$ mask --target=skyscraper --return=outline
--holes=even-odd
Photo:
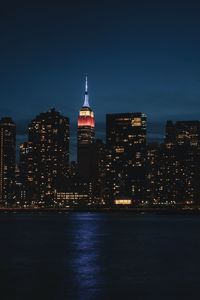
[[[28,204],[29,205],[34,202],[38,202],[40,197],[40,191],[38,183],[36,179],[36,176],[34,176],[35,168],[37,169],[35,159],[34,151],[34,147],[33,143],[29,142],[25,142],[20,145],[19,152],[19,179],[21,190],[21,194],[26,198],[22,200],[23,199],[18,199],[18,201],[24,202],[23,200]]]
[[[87,78],[86,76],[85,89],[85,93],[84,102],[82,107],[79,113],[78,120],[77,143],[77,153],[78,171],[80,178],[85,179],[83,180],[88,180],[91,178],[92,174],[92,164],[93,166],[92,157],[93,157],[92,153],[93,149],[92,145],[94,144],[95,138],[95,123],[94,114],[89,104],[88,85]]]
[[[106,117],[106,132],[107,156],[107,177],[109,192],[112,198],[115,199],[118,197],[128,197],[136,201],[143,200],[145,197],[145,184],[146,186],[145,177],[146,151],[146,115],[142,113],[122,113],[118,114],[108,114]]]
[[[38,201],[42,204],[49,199],[53,199],[54,192],[56,181],[67,173],[69,161],[69,119],[63,116],[54,109],[52,109],[44,113],[39,114],[29,125],[29,134],[28,143],[21,144],[20,153],[21,178],[23,178],[25,186],[28,186],[29,196],[31,198],[30,191],[33,197],[38,197]]]
[[[16,126],[14,122],[13,122],[11,118],[2,118],[0,121],[0,199],[2,203],[2,204],[7,205],[12,204],[14,197],[15,175],[16,153]]]
[[[166,205],[172,205],[176,204],[180,205],[193,204],[199,204],[200,186],[199,187],[200,177],[200,121],[176,121],[178,122],[167,121],[166,126],[166,135],[164,144],[154,147],[156,146],[149,147],[148,152],[148,194],[149,194],[148,198],[151,203]]]

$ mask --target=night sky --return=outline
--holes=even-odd
[[[84,94],[84,78],[87,73],[89,79],[90,104],[95,113],[97,124],[97,136],[102,137],[106,113],[143,111],[147,114],[149,122],[149,131],[152,137],[158,138],[162,136],[166,119],[178,120],[182,119],[200,119],[200,3],[196,1],[119,1],[94,1],[56,1],[8,1],[0,7],[0,116],[12,116],[18,126],[19,139],[23,139],[26,131],[27,122],[39,113],[53,107],[70,117],[70,123],[75,124],[79,110],[83,102]]]

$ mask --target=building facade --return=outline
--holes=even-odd
[[[21,144],[20,151],[20,170],[22,183],[27,190],[28,198],[42,205],[52,203],[54,196],[54,191],[56,187],[56,181],[67,174],[69,163],[69,119],[63,116],[53,108],[47,112],[39,114],[29,125],[29,130],[28,143]]]
[[[145,199],[146,185],[146,176],[145,172],[146,168],[146,125],[147,119],[145,114],[141,113],[122,113],[118,114],[108,114],[106,117],[106,140],[107,152],[106,167],[108,192],[113,200],[117,198],[129,198],[133,200],[133,202],[142,201]]]
[[[167,121],[166,126],[166,135],[164,143],[160,145],[149,145],[147,153],[148,163],[148,173],[147,177],[148,181],[148,186],[147,191],[148,195],[148,199],[150,203],[165,205],[192,205],[199,204],[200,200],[200,188],[199,184],[200,180],[200,121],[179,121],[177,122]]]
[[[16,156],[16,126],[14,122],[13,122],[11,118],[2,118],[0,121],[0,200],[2,204],[7,206],[12,205],[15,197],[14,193],[15,189],[15,178]]]

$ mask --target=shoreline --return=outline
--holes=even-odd
[[[32,213],[30,214],[39,213],[91,213],[128,213],[139,214],[144,213],[163,214],[195,214],[200,214],[200,208],[147,208],[92,208],[94,209],[80,208],[71,209],[65,208],[14,208],[0,208],[0,214],[5,213]]]

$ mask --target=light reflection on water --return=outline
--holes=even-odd
[[[86,290],[90,295],[91,300],[98,292],[98,287],[102,285],[101,266],[100,260],[101,260],[102,239],[101,230],[101,222],[98,221],[99,217],[88,214],[78,214],[73,217],[73,222],[74,226],[73,229],[74,233],[72,239],[72,248],[74,249],[74,253],[71,265],[74,271],[74,276],[78,287],[80,299],[83,299],[84,295],[86,295]]]

